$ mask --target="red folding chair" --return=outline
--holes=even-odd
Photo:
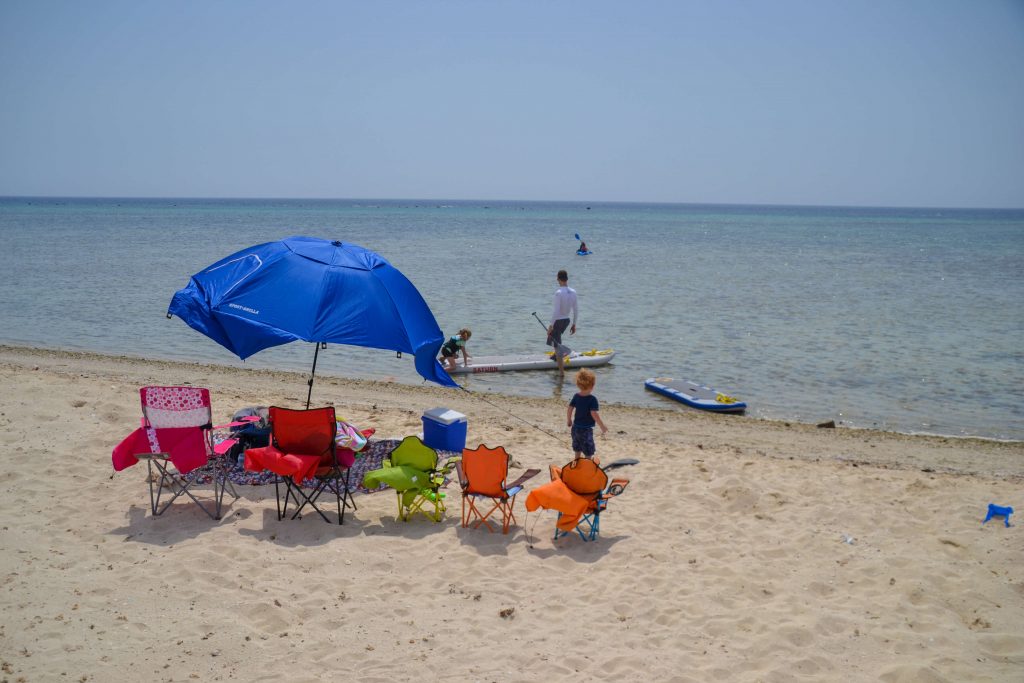
[[[279,521],[284,518],[290,501],[294,500],[296,507],[290,518],[296,519],[308,504],[327,522],[331,522],[316,503],[324,492],[334,493],[337,503],[338,524],[343,524],[345,508],[354,506],[349,488],[350,467],[354,462],[354,454],[350,450],[337,448],[336,441],[337,424],[334,407],[305,410],[295,410],[270,406],[271,442],[269,446],[245,450],[245,469],[253,471],[269,470],[275,474],[275,491]],[[303,483],[311,480],[313,484],[309,495],[303,489]],[[282,482],[285,490],[283,504],[280,492]]]

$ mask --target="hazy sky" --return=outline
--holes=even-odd
[[[313,2],[0,0],[0,195],[512,199],[904,206],[1024,207],[1024,0],[673,1],[519,0]]]

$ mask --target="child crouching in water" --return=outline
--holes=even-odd
[[[471,330],[464,328],[459,330],[458,334],[449,338],[441,347],[441,361],[445,370],[449,372],[455,369],[458,352],[461,350],[463,357],[464,365],[469,366],[469,357],[465,347],[466,343],[471,337]]]
[[[579,390],[570,401],[567,410],[567,426],[571,427],[572,445],[577,460],[582,456],[590,459],[599,464],[600,460],[595,455],[596,450],[593,435],[593,430],[595,423],[600,426],[602,435],[606,433],[607,429],[599,415],[599,404],[597,398],[591,393],[596,382],[596,378],[593,372],[587,369],[580,369],[576,375],[575,381]],[[575,408],[575,419],[573,414]]]

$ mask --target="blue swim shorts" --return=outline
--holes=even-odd
[[[578,426],[574,425],[571,432],[572,438],[572,448],[574,452],[579,452],[588,457],[592,457],[596,451],[594,439],[594,430],[593,426]]]

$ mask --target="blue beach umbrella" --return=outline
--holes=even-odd
[[[167,315],[180,317],[186,324],[216,341],[243,360],[264,349],[298,340],[316,343],[313,365],[314,376],[320,344],[333,343],[389,350],[414,354],[416,370],[421,376],[444,386],[458,386],[435,359],[444,338],[432,312],[411,282],[379,254],[354,244],[308,237],[295,236],[244,249],[215,263],[191,277],[189,284],[174,294]],[[313,379],[311,375],[307,408],[311,397]]]

